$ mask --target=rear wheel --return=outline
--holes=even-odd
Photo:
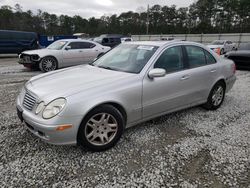
[[[114,146],[119,140],[123,132],[124,126],[124,120],[122,114],[114,107],[110,105],[102,105],[104,106],[97,107],[86,116],[80,126],[78,134],[78,143],[87,148],[93,151],[101,151],[106,150]]]
[[[210,93],[206,104],[204,104],[204,108],[208,109],[209,110],[215,110],[219,108],[222,104],[224,100],[225,94],[225,84],[222,82],[218,82],[212,89]]]
[[[57,69],[57,60],[53,57],[45,57],[40,61],[39,66],[40,70],[43,72],[47,72],[52,71]]]

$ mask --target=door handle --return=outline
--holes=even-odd
[[[190,75],[185,75],[181,77],[181,80],[188,80],[190,77]]]
[[[79,52],[84,52],[80,50]]]
[[[209,72],[214,73],[218,70],[214,69],[213,69]]]

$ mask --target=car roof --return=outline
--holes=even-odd
[[[61,41],[74,42],[87,42],[94,43],[94,42],[89,40],[83,39],[61,39],[56,41]]]
[[[182,44],[197,45],[201,46],[202,44],[194,42],[184,41],[176,40],[172,40],[170,41],[137,41],[127,42],[127,44],[143,45],[157,46],[160,47],[173,44],[173,45],[176,44]]]

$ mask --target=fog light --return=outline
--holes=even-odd
[[[56,128],[57,131],[64,131],[64,130],[74,127],[70,124],[65,124],[67,125],[61,125]]]

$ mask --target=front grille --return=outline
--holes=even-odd
[[[23,106],[28,110],[32,111],[33,108],[36,102],[36,97],[33,96],[33,95],[26,91],[23,102]]]

